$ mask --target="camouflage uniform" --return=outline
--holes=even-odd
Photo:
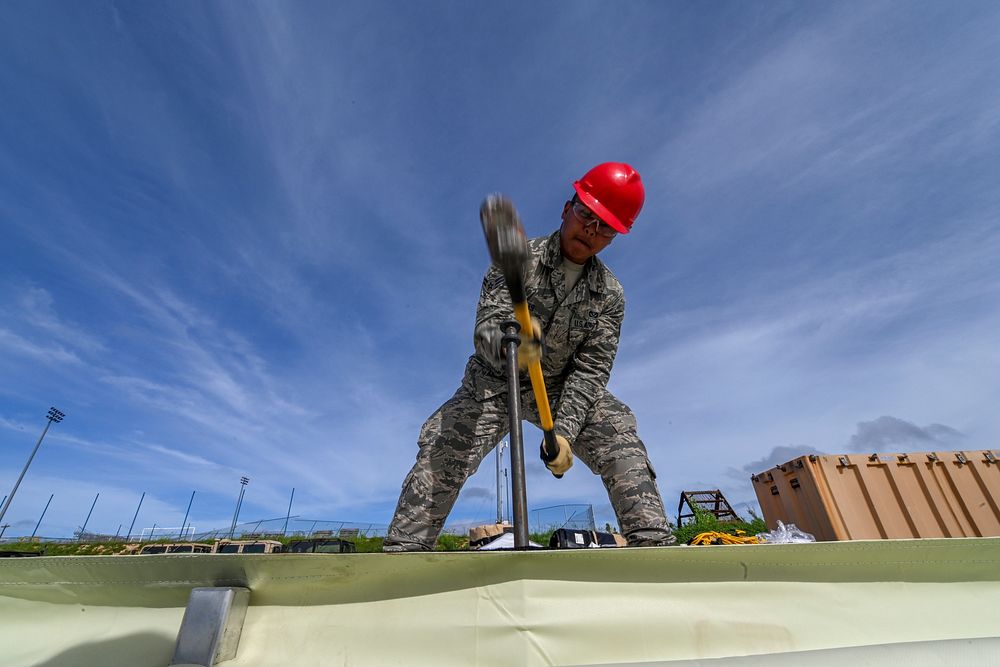
[[[622,532],[632,545],[674,543],[643,442],[638,437],[635,417],[629,408],[605,389],[617,349],[624,309],[624,293],[618,280],[596,256],[589,260],[576,286],[566,294],[559,232],[529,241],[531,260],[525,276],[525,291],[531,314],[541,321],[545,348],[542,364],[557,433],[567,438],[575,456],[602,477]],[[406,478],[386,540],[387,545],[432,548],[463,484],[508,430],[507,385],[502,357],[500,323],[513,318],[510,299],[501,272],[493,266],[484,279],[478,306],[474,339],[476,353],[469,359],[461,386],[420,428],[417,461]],[[527,373],[520,374],[523,417],[538,427],[539,417]]]

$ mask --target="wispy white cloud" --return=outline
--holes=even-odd
[[[607,255],[626,285],[630,308],[612,388],[635,408],[670,506],[680,487],[708,484],[784,448],[847,449],[855,424],[891,414],[915,424],[946,423],[975,443],[996,433],[998,290],[995,279],[1000,204],[992,184],[1000,117],[996,86],[999,14],[992,9],[902,11],[890,2],[861,8],[735,8],[723,18],[669,8],[538,7],[527,30],[516,13],[453,12],[428,41],[416,15],[271,5],[199,8],[159,22],[135,7],[103,14],[87,29],[114,35],[94,51],[52,17],[54,58],[12,35],[5,41],[37,87],[13,89],[3,130],[11,150],[0,156],[0,217],[30,261],[6,255],[0,336],[0,367],[17,375],[18,389],[2,388],[4,432],[14,435],[32,403],[63,395],[82,405],[49,437],[60,456],[42,457],[38,473],[71,485],[83,462],[120,491],[124,506],[138,501],[127,490],[145,488],[165,504],[182,505],[191,489],[214,508],[198,519],[224,523],[241,474],[251,475],[248,510],[278,515],[295,485],[297,512],[325,518],[344,512],[387,518],[414,453],[420,421],[455,388],[470,345],[473,310],[486,257],[475,215],[479,197],[490,189],[514,189],[529,228],[540,234],[557,224],[558,207],[579,167],[607,157],[637,161],[649,186],[647,209],[635,236],[617,241]],[[557,483],[530,454],[540,435],[526,429],[532,504],[606,497],[599,480],[581,467]],[[488,462],[468,484],[455,517],[470,520],[487,505],[493,474]],[[632,43],[628,68],[598,51],[570,53],[559,46],[567,30],[589,43]],[[33,118],[45,128],[49,144],[19,145],[18,118]],[[495,59],[494,46],[516,33],[520,49]],[[749,486],[727,478],[735,500],[748,498]]]
[[[16,303],[11,305],[11,311],[26,325],[46,338],[55,341],[86,354],[96,354],[108,352],[101,339],[87,332],[82,325],[68,323],[58,316],[54,307],[54,299],[49,291],[36,286],[26,286]]]
[[[203,457],[174,449],[154,444],[144,444],[146,449],[155,453],[173,457],[187,464],[196,466],[209,467],[214,467],[216,464]]]
[[[71,351],[67,350],[60,344],[56,343],[40,344],[27,339],[7,329],[0,329],[0,347],[5,348],[10,354],[29,357],[38,362],[53,366],[61,364],[82,364],[81,360]]]
[[[976,152],[996,139],[1000,125],[1000,96],[994,86],[982,85],[996,70],[997,31],[1000,16],[968,18],[959,32],[938,36],[931,48],[903,30],[892,19],[899,9],[891,3],[870,3],[864,7],[840,7],[766,48],[760,57],[745,68],[730,69],[732,79],[693,110],[662,150],[666,173],[665,182],[679,190],[703,195],[742,180],[781,179],[778,191],[804,182],[842,181],[846,175],[858,176],[873,165],[906,160],[928,163],[963,150]],[[905,76],[900,76],[901,61],[909,61]]]

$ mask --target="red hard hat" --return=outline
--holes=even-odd
[[[628,234],[643,205],[645,196],[644,189],[639,173],[626,163],[606,162],[593,167],[579,180],[573,183],[579,199],[603,221],[620,233]]]

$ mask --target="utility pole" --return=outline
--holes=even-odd
[[[233,539],[243,498],[244,496],[246,486],[250,481],[248,477],[242,476],[240,481],[241,483],[241,488],[238,499],[230,532],[230,539]]]
[[[503,451],[508,445],[507,440],[503,440],[496,446],[496,485],[497,517],[496,524],[502,524],[504,520],[503,513],[503,490],[502,481],[503,459]]]
[[[3,519],[21,482],[25,475],[47,432],[52,423],[58,423],[62,421],[65,416],[65,414],[54,407],[50,407],[47,416],[48,421],[33,450],[6,500],[0,510],[0,522]]]
[[[506,504],[508,521],[512,523],[511,511],[510,492],[510,485],[508,479],[508,471],[504,468],[504,486],[507,500]]]

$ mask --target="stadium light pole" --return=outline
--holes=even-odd
[[[52,499],[54,498],[54,494],[50,494],[50,497],[40,517],[30,537],[33,539],[35,536],[45,515],[46,514]]]
[[[241,483],[241,489],[238,498],[230,533],[230,539],[233,539],[244,494],[246,485],[250,482],[249,477],[242,476],[240,481]]]
[[[127,535],[125,541],[126,543],[130,542],[131,534],[143,501],[146,492],[144,491],[141,496],[135,513]]]
[[[187,509],[182,525],[180,533],[177,539],[183,539],[183,536],[187,521],[196,491],[192,491],[191,497]]]
[[[291,493],[290,499],[286,515],[282,533],[283,537],[287,531],[288,522],[290,517],[290,512],[292,507],[292,503],[294,498],[295,489],[293,486]]]
[[[78,541],[82,541],[85,531],[86,527],[88,523],[100,494],[99,495],[99,491],[96,495],[89,512],[80,530]]]
[[[0,510],[0,521],[2,521],[9,507],[20,484],[24,477],[48,430],[52,423],[58,423],[62,421],[66,414],[51,406],[47,416],[48,421],[33,450],[5,502]]]

